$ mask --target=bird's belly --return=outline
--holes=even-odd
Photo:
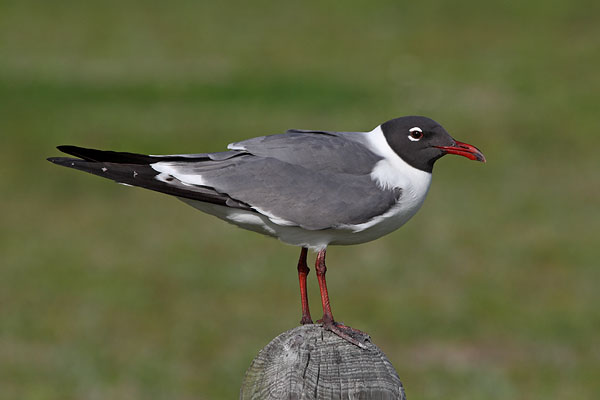
[[[402,226],[417,212],[424,200],[424,196],[420,198],[414,198],[407,202],[398,203],[387,212],[364,223],[355,225],[346,225],[334,228],[318,230],[310,230],[297,226],[288,226],[276,224],[266,216],[250,211],[238,209],[182,198],[184,202],[202,211],[213,215],[225,221],[245,229],[277,238],[282,241],[291,245],[307,247],[313,250],[318,251],[330,245],[350,245],[368,242],[390,233]]]
[[[423,203],[422,199],[411,204],[398,204],[384,214],[376,217],[365,223],[352,226],[347,226],[342,229],[336,229],[336,234],[334,240],[329,244],[336,245],[347,245],[363,243],[377,239],[394,231],[406,223],[419,209]]]

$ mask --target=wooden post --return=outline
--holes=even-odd
[[[370,337],[366,336],[366,349],[359,348],[318,325],[301,325],[279,335],[260,351],[247,370],[240,392],[240,400],[259,399],[356,399],[367,400],[372,399],[385,400],[406,399],[402,384],[392,364],[377,346],[370,342]]]

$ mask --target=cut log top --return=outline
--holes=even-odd
[[[260,351],[247,370],[240,392],[240,399],[360,399],[364,400],[375,399],[381,400],[406,399],[401,381],[391,363],[379,348],[372,343],[369,337],[366,341],[366,349],[362,349],[346,341],[317,325],[303,325],[281,334]]]

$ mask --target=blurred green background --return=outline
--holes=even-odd
[[[450,156],[438,162],[431,191],[421,213],[398,232],[366,245],[329,248],[329,284],[336,317],[370,334],[394,364],[411,399],[596,399],[600,397],[599,149],[600,145],[600,3],[594,1],[479,2],[471,0],[436,2],[360,1],[335,2],[63,1],[0,1],[0,188],[2,203],[0,229],[0,399],[236,399],[243,374],[257,352],[278,334],[297,325],[300,318],[296,271],[297,249],[233,227],[161,194],[121,186],[83,173],[53,166],[44,159],[59,154],[53,146],[65,144],[158,154],[223,150],[226,143],[293,128],[367,131],[387,119],[410,114],[428,115],[443,124],[456,138],[479,146],[489,160],[485,165]],[[314,316],[320,315],[316,280],[312,272],[309,283]]]

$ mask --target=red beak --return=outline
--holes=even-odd
[[[485,163],[486,159],[479,149],[469,144],[458,141],[454,141],[456,142],[455,146],[434,146],[443,150],[447,154],[453,154],[463,156],[472,160],[480,161]]]

